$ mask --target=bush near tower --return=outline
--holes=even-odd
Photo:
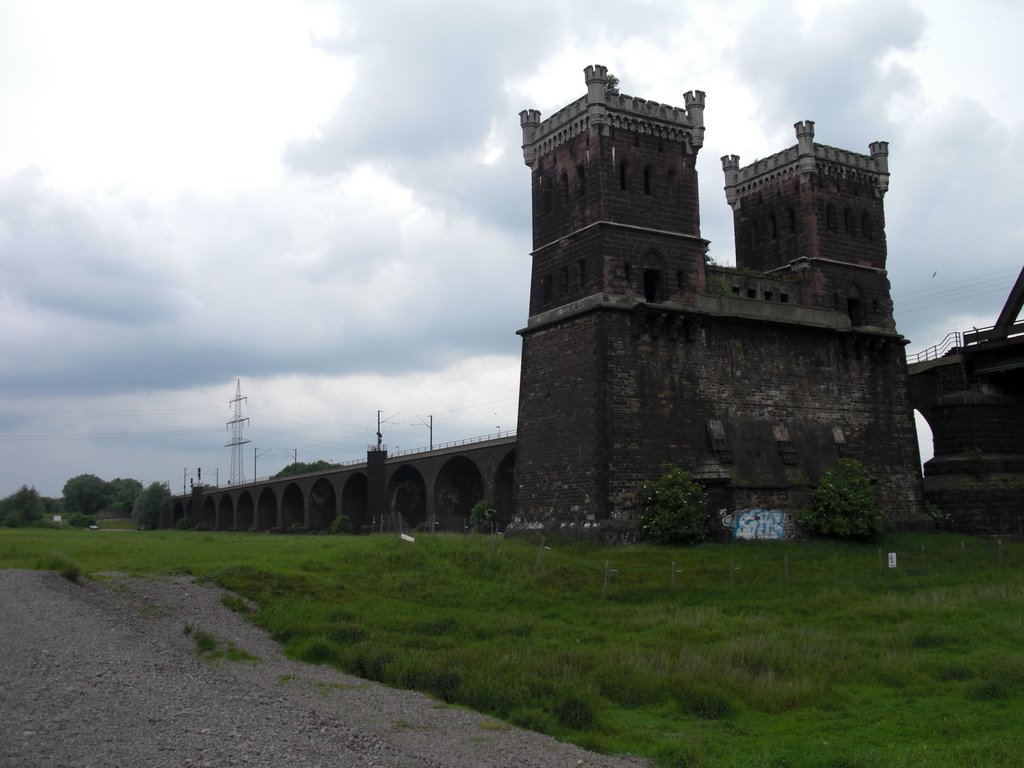
[[[836,466],[824,472],[813,494],[812,508],[799,514],[798,522],[803,528],[818,535],[842,539],[872,539],[880,533],[884,519],[877,500],[874,486],[859,461],[855,459],[842,459]]]
[[[670,465],[663,465],[664,474],[657,480],[645,483],[642,490],[642,501],[641,534],[645,540],[658,544],[691,544],[706,540],[708,533],[709,505],[705,493],[688,472]]]

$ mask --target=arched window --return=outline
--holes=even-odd
[[[579,163],[576,167],[576,193],[579,198],[585,195],[585,166]]]
[[[619,172],[620,190],[625,192],[627,189],[627,183],[628,177],[627,168],[627,164],[624,160],[619,167]]]
[[[562,203],[568,202],[569,193],[568,178],[567,174],[564,170],[560,175],[560,190]]]
[[[796,215],[794,209],[790,206],[787,210],[788,224],[790,233],[796,233]]]
[[[869,240],[873,240],[873,231],[872,218],[870,213],[865,211],[862,215],[861,222],[862,232],[865,239]]]
[[[848,207],[844,211],[844,230],[846,235],[854,236],[854,221],[852,212]]]
[[[773,240],[777,238],[778,235],[776,218],[774,213],[770,213],[768,216],[768,224],[770,236]]]
[[[643,193],[648,196],[652,194],[652,168],[649,166],[645,166],[643,170]]]
[[[865,309],[863,301],[863,294],[860,288],[855,284],[851,284],[847,292],[847,312],[853,327],[859,327],[865,325]]]
[[[825,216],[826,231],[830,232],[834,231],[835,221],[834,210],[832,204],[828,204],[826,207]]]
[[[660,270],[648,268],[644,270],[644,293],[646,301],[651,302],[656,302],[660,299],[662,278]]]

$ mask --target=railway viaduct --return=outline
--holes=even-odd
[[[512,518],[516,441],[515,432],[450,443],[431,450],[421,449],[389,456],[385,446],[369,446],[366,459],[350,462],[322,471],[222,487],[194,486],[191,493],[174,497],[172,504],[172,525],[183,519],[219,530],[242,531],[322,531],[328,529],[337,516],[348,517],[353,531],[426,529],[432,531],[462,531],[474,503],[486,498],[495,504],[497,526],[503,529]]]

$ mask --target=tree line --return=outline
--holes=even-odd
[[[144,488],[139,480],[118,477],[108,482],[93,474],[81,474],[66,481],[60,499],[43,496],[33,487],[23,485],[15,492],[0,500],[0,526],[12,528],[30,526],[51,526],[54,515],[60,515],[68,524],[83,527],[95,524],[97,517],[131,517],[138,529],[158,528],[170,515],[171,493],[165,484],[155,482]]]
[[[171,492],[165,484],[155,482],[144,488],[140,481],[129,478],[118,478],[106,481],[94,474],[81,474],[66,481],[60,499],[43,496],[33,487],[23,485],[15,492],[0,500],[0,527],[50,526],[54,515],[61,515],[62,521],[74,526],[85,527],[96,523],[97,518],[131,517],[138,529],[152,529],[170,525]],[[335,465],[323,459],[312,462],[295,462],[282,469],[274,477],[281,477],[328,469]]]

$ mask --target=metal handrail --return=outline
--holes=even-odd
[[[907,355],[907,364],[923,362],[939,358],[954,353],[963,347],[963,338],[961,332],[955,331],[947,334],[945,338],[940,343],[926,349],[914,355]]]

